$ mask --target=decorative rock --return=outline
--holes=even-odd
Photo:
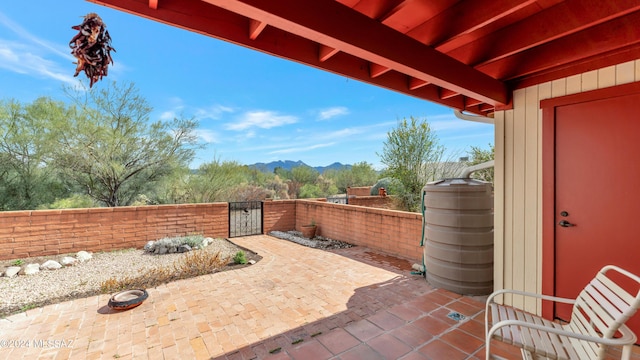
[[[155,241],[148,241],[144,246],[144,250],[148,252],[152,252],[154,248]]]
[[[84,262],[90,260],[92,257],[91,253],[84,251],[80,251],[76,254],[76,258],[81,262]]]
[[[15,276],[20,272],[21,268],[22,267],[14,266],[10,266],[12,267],[8,267],[5,271],[4,276],[11,278]]]
[[[40,265],[36,263],[34,264],[29,264],[25,266],[22,270],[22,273],[25,275],[32,275],[38,273],[40,270]]]
[[[192,249],[189,245],[185,244],[183,245],[182,245],[177,248],[177,252],[182,253],[191,251]]]
[[[257,262],[254,260],[250,260],[249,259],[248,264],[253,265]]]
[[[41,269],[50,270],[56,270],[62,268],[62,265],[59,263],[53,260],[48,260],[40,266]]]
[[[77,259],[72,257],[66,256],[67,257],[63,257],[61,261],[62,265],[67,266],[71,266],[75,264],[78,260]]]
[[[159,254],[166,254],[167,252],[167,248],[165,247],[159,247],[155,249],[154,253]]]
[[[206,247],[212,243],[213,243],[214,239],[210,237],[206,237],[208,238],[204,238],[202,243],[202,247]]]

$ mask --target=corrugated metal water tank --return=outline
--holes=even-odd
[[[483,295],[491,293],[493,289],[493,195],[491,183],[473,179],[446,179],[426,184],[424,188],[424,256],[427,281],[435,287],[442,288],[464,295]]]

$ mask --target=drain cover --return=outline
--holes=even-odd
[[[461,321],[465,319],[466,317],[463,315],[457,312],[452,312],[447,315],[447,316],[452,319],[456,321]]]

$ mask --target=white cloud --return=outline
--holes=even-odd
[[[295,123],[298,121],[297,117],[289,115],[280,115],[272,111],[251,111],[245,113],[234,123],[227,123],[225,126],[226,129],[231,130],[240,131],[252,128],[257,128],[268,129],[281,126]]]
[[[233,108],[221,105],[216,104],[205,108],[197,108],[195,111],[195,117],[199,119],[212,119],[216,120],[221,118],[222,114],[226,113],[230,113],[235,112]]]
[[[333,107],[320,111],[320,112],[318,116],[319,120],[328,120],[337,116],[349,114],[349,110],[345,107]]]
[[[0,39],[0,67],[13,72],[21,74],[27,74],[39,77],[45,77],[65,82],[71,85],[77,85],[78,80],[70,75],[71,70],[68,69],[63,71],[60,66],[56,63],[32,52],[32,49],[20,43],[11,42]]]
[[[9,29],[27,41],[22,43],[32,43],[36,45],[38,49],[44,48],[57,55],[67,60],[76,60],[70,53],[67,45],[63,45],[53,44],[47,41],[37,37],[30,33],[25,29],[0,12],[0,24]]]
[[[219,134],[212,130],[206,129],[197,129],[195,132],[197,136],[205,142],[208,143],[219,143]]]
[[[322,134],[317,134],[315,138],[324,139],[338,139],[358,135],[362,138],[363,137],[369,137],[373,135],[382,134],[386,137],[386,133],[389,128],[397,124],[396,122],[384,122],[382,123],[374,124],[362,126],[346,128],[333,131]]]
[[[177,115],[175,111],[171,110],[167,111],[165,111],[161,113],[159,117],[161,119],[159,120],[167,121],[172,120],[177,117]]]
[[[268,154],[272,155],[279,154],[286,154],[291,153],[304,152],[317,149],[332,146],[336,143],[331,142],[333,143],[318,144],[309,146],[290,148],[273,151],[268,153]]]

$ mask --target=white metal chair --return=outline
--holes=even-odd
[[[633,296],[609,278],[606,274],[611,269],[633,280],[640,286],[640,277],[616,266],[609,265],[602,268],[580,293],[575,300],[513,290],[499,290],[491,294],[487,300],[485,316],[486,359],[490,359],[490,344],[491,338],[520,347],[524,359],[605,359],[607,346],[622,346],[622,359],[629,359],[637,336],[624,324],[640,306],[640,290]],[[569,323],[565,325],[550,321],[521,310],[499,304],[494,301],[495,297],[507,293],[528,296],[550,301],[573,304],[572,315]],[[492,320],[490,325],[489,314]]]

